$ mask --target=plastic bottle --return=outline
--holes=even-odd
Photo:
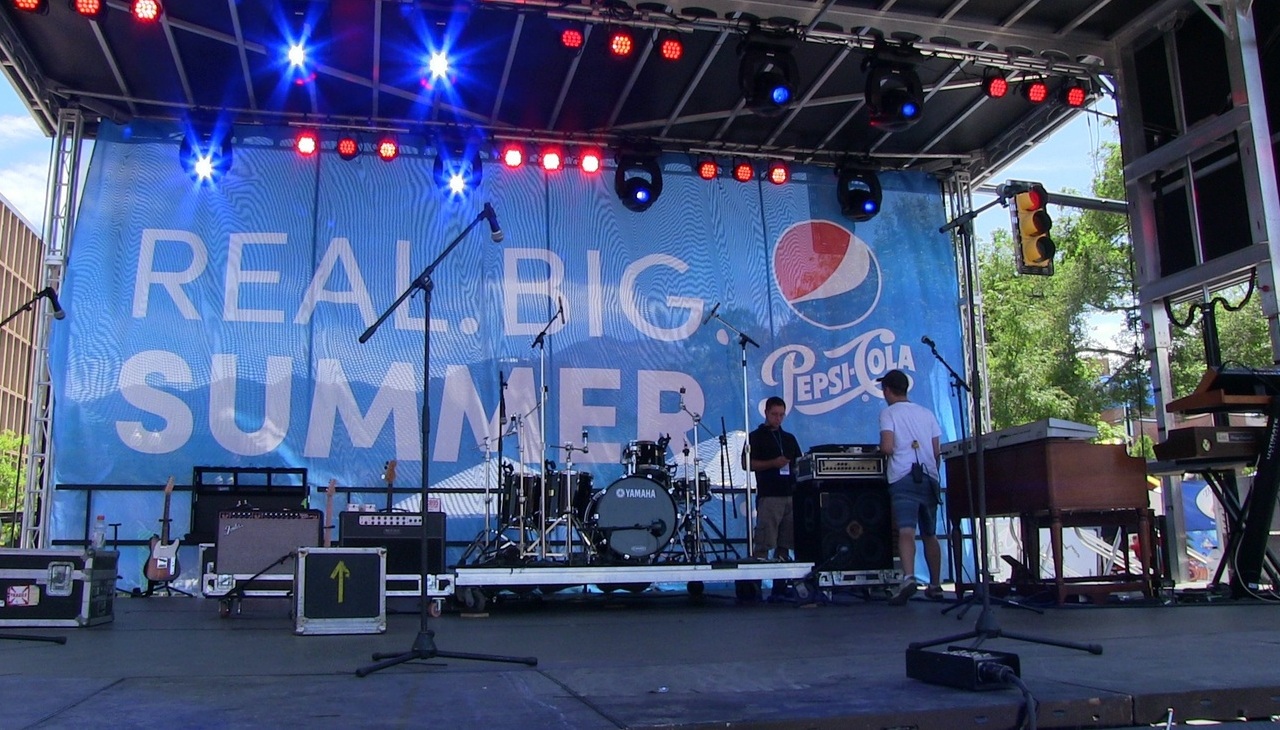
[[[105,546],[106,536],[106,524],[104,515],[97,515],[90,537],[90,546],[96,550],[101,550]]]

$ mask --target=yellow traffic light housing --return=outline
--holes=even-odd
[[[1050,197],[1040,183],[1011,183],[1009,185],[1024,188],[1014,195],[1014,204],[1010,206],[1018,273],[1051,276],[1053,272],[1053,259],[1057,248],[1048,233],[1053,225],[1046,209]]]

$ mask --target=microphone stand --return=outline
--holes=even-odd
[[[754,556],[754,512],[752,508],[754,487],[750,466],[750,445],[749,441],[750,427],[748,383],[747,348],[748,343],[759,349],[760,345],[744,332],[731,324],[716,312],[711,317],[721,322],[724,326],[738,335],[738,342],[740,349],[742,380],[742,397],[744,432],[744,444],[743,459],[746,496],[747,556]]]
[[[438,657],[538,665],[535,657],[516,657],[441,651],[435,646],[434,633],[429,627],[430,601],[427,588],[429,575],[428,554],[428,520],[426,516],[429,493],[429,458],[430,410],[429,401],[431,337],[430,321],[433,288],[432,274],[443,260],[479,222],[488,216],[483,210],[409,285],[399,296],[357,340],[362,344],[366,343],[389,316],[415,291],[422,291],[424,303],[423,376],[424,380],[421,429],[421,457],[422,465],[421,488],[421,536],[420,599],[419,603],[420,625],[418,633],[410,649],[400,654],[375,653],[371,656],[376,663],[356,669],[356,676],[363,677],[382,669],[417,659],[428,660]]]
[[[967,474],[972,469],[974,475],[967,480],[977,495],[977,514],[980,550],[976,562],[979,573],[975,593],[980,595],[982,608],[973,630],[923,642],[913,642],[908,645],[910,650],[922,649],[961,640],[974,639],[972,646],[976,648],[988,639],[1003,638],[1085,651],[1099,656],[1103,651],[1100,645],[1049,639],[1002,631],[991,608],[990,585],[991,577],[987,552],[987,518],[985,466],[979,386],[980,381],[979,340],[976,311],[979,299],[976,290],[976,258],[974,249],[972,221],[982,212],[998,204],[1007,205],[1007,195],[1003,192],[997,199],[975,210],[962,214],[939,229],[940,233],[955,231],[960,241],[968,303],[967,322],[970,347],[970,367],[975,379],[968,389],[974,430],[974,458],[971,463],[966,453],[964,465]],[[957,374],[944,362],[954,378],[959,379]]]
[[[539,349],[539,377],[540,385],[539,400],[537,406],[539,418],[539,452],[540,456],[538,469],[541,476],[542,487],[539,491],[538,534],[538,557],[544,561],[547,556],[545,534],[546,530],[547,508],[546,495],[549,487],[548,483],[552,475],[547,467],[547,450],[546,407],[549,391],[546,379],[546,360],[545,341],[551,327],[562,314],[562,301],[560,307],[551,316],[540,332],[536,336],[530,348]]]
[[[0,635],[0,640],[19,641],[34,641],[61,644],[66,644],[67,638],[62,636],[29,635],[4,633]],[[23,312],[30,311],[39,299],[45,296],[46,290],[41,290],[30,299],[7,316],[0,324],[1,329]],[[14,494],[14,514],[16,518],[18,507],[19,476],[21,469],[15,469]],[[27,367],[28,376],[25,390],[29,392],[31,384],[30,380],[31,368]],[[11,523],[17,527],[19,523],[16,519]],[[23,452],[20,444],[19,453]],[[34,335],[30,341],[35,342]],[[34,321],[32,328],[34,333]],[[15,532],[15,537],[19,533]]]

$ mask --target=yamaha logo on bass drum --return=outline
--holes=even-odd
[[[657,493],[655,489],[651,488],[637,488],[621,487],[615,490],[616,496],[620,498],[637,499],[646,499],[653,500],[657,498]]]

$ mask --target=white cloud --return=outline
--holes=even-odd
[[[30,162],[20,162],[0,168],[0,192],[21,215],[39,232],[43,220],[46,191],[47,165]]]
[[[4,143],[45,138],[44,134],[35,121],[29,114],[14,115],[10,114],[0,115],[0,143]]]

